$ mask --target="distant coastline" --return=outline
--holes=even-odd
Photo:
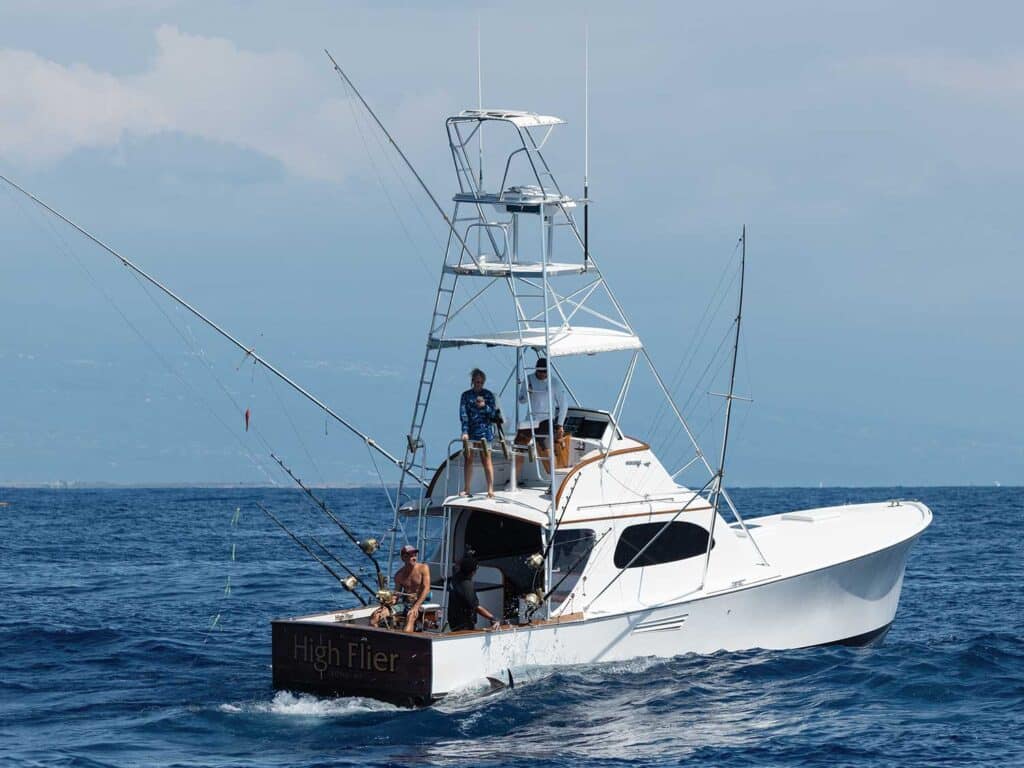
[[[161,490],[188,489],[264,489],[285,488],[292,491],[293,487],[260,482],[153,482],[121,483],[98,481],[62,481],[34,482],[0,481],[0,489],[17,489],[88,490],[92,489]],[[306,483],[309,487],[327,489],[349,489],[380,488],[379,484],[329,483]]]
[[[117,489],[136,490],[213,489],[219,490],[234,489],[278,489],[293,490],[293,487],[260,482],[153,482],[119,483],[103,481],[52,481],[44,482],[0,481],[0,489],[81,490]],[[932,488],[1024,488],[1024,484],[993,483],[936,484],[862,485],[792,485],[754,486],[732,485],[733,489],[757,490],[762,489],[802,489],[813,490],[836,489],[856,489],[860,490],[905,488],[909,489]],[[307,483],[311,488],[328,489],[381,489],[379,484],[340,483]],[[396,486],[388,485],[390,491]]]

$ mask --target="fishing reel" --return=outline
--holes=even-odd
[[[363,552],[368,555],[373,555],[379,548],[379,541],[375,538],[367,538],[358,542],[358,545]]]
[[[539,571],[544,567],[545,559],[541,553],[534,553],[527,558],[525,562],[526,565],[533,570]]]
[[[526,623],[530,623],[533,615],[542,605],[544,600],[544,594],[539,590],[526,593],[520,596],[520,616],[524,618]]]
[[[393,607],[397,602],[397,597],[392,590],[382,588],[377,591],[376,598],[381,605],[387,607]]]
[[[343,588],[350,592],[355,592],[356,588],[358,585],[358,580],[355,576],[351,575],[341,580],[341,584]]]

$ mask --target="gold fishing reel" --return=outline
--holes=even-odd
[[[375,538],[367,538],[360,541],[358,544],[360,548],[365,554],[370,555],[374,554],[379,548],[379,541]]]

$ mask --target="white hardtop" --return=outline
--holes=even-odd
[[[555,191],[545,190],[536,185],[521,185],[510,187],[500,192],[461,192],[453,195],[453,201],[458,202],[480,203],[506,207],[515,206],[538,206],[542,204],[567,208],[576,208],[576,200],[568,195],[561,194]]]
[[[544,328],[526,328],[520,331],[501,331],[478,336],[436,337],[432,336],[429,341],[430,345],[437,348],[459,347],[473,345],[544,349],[549,340],[548,354],[551,358],[574,355],[589,355],[607,352],[643,349],[642,341],[636,334],[612,329],[582,326],[570,326],[550,329],[546,340]]]
[[[457,120],[496,120],[509,122],[521,128],[543,127],[564,124],[564,120],[554,116],[542,115],[522,110],[486,109],[468,109],[462,111],[459,115],[448,119]]]

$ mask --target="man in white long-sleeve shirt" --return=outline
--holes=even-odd
[[[537,446],[541,449],[547,450],[550,414],[548,388],[551,389],[551,406],[554,410],[554,435],[557,441],[563,437],[563,427],[567,410],[563,390],[560,384],[549,377],[547,359],[539,358],[536,364],[535,373],[529,374],[519,388],[520,418],[514,443],[521,446],[528,445],[532,438],[536,438]],[[516,476],[521,474],[523,459],[522,453],[517,453],[516,462]]]

